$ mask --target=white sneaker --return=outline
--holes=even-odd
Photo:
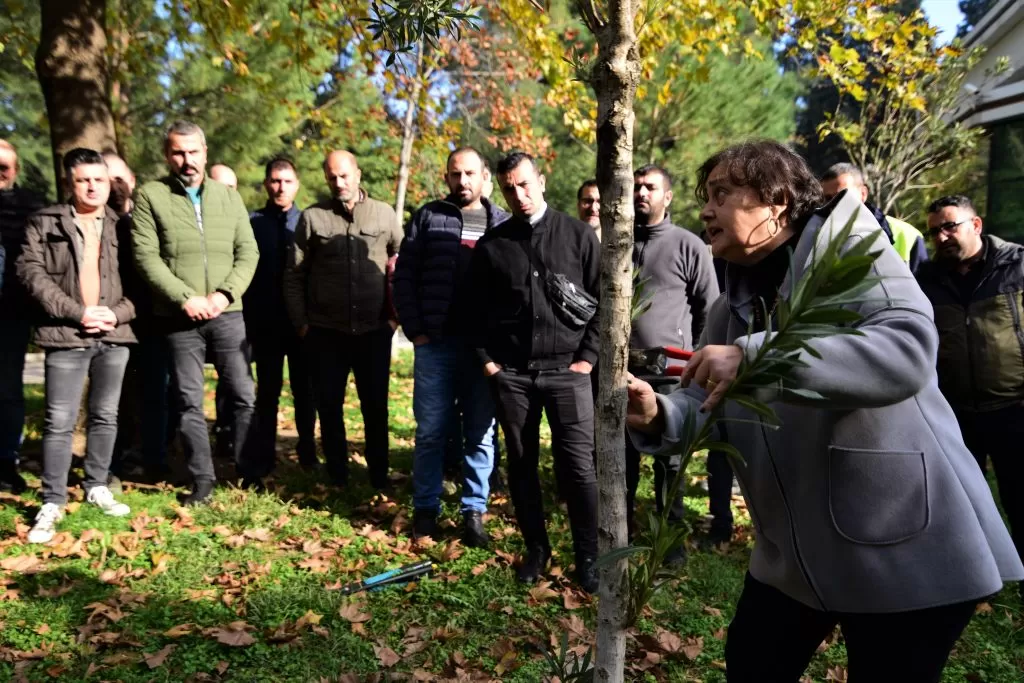
[[[60,506],[53,503],[47,503],[42,506],[35,519],[35,523],[28,535],[28,543],[40,544],[49,542],[54,537],[57,523],[63,519],[64,515]]]
[[[111,492],[106,486],[97,486],[88,491],[87,501],[99,507],[106,515],[118,517],[130,514],[130,507],[123,503],[116,501]]]

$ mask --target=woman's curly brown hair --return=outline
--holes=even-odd
[[[788,205],[784,215],[791,225],[823,204],[823,192],[819,182],[804,159],[783,144],[769,140],[754,140],[734,145],[718,152],[704,162],[697,172],[696,198],[703,204],[708,201],[707,180],[713,170],[721,165],[734,185],[751,187],[762,202],[769,205]]]

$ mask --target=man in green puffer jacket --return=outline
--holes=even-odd
[[[203,367],[209,346],[219,381],[226,381],[235,427],[235,464],[244,485],[261,486],[262,472],[254,471],[249,457],[255,396],[249,364],[244,350],[246,339],[242,311],[242,295],[253,277],[258,260],[258,250],[244,205],[238,192],[205,177],[207,149],[204,132],[193,123],[178,121],[170,126],[163,145],[171,176],[145,184],[139,191],[133,216],[132,241],[135,265],[141,277],[153,290],[155,325],[166,332],[171,355],[183,444],[195,486],[186,504],[207,503],[214,486],[215,478],[203,405],[204,389]]]
[[[965,443],[985,470],[987,456],[992,460],[1000,496],[1018,553],[1024,550],[1024,500],[1020,495],[1020,482],[1024,480],[1024,462],[1019,453],[1024,436],[1024,256],[1024,247],[982,233],[982,221],[967,196],[946,196],[935,201],[928,208],[928,231],[936,245],[934,261],[923,264],[917,273],[918,282],[934,307],[934,318],[939,336],[937,365],[939,388],[954,409]]]

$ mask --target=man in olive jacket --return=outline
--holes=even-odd
[[[128,323],[136,315],[133,303],[125,297],[119,272],[117,214],[106,206],[110,185],[106,164],[97,151],[80,148],[65,153],[63,163],[73,199],[41,210],[29,219],[16,270],[25,291],[43,312],[35,331],[35,342],[45,350],[46,423],[43,441],[42,505],[28,536],[29,543],[45,543],[52,539],[67,502],[67,480],[72,460],[72,437],[85,384],[89,380],[88,421],[84,487],[89,501],[111,516],[129,515],[129,506],[116,501],[106,485],[117,432],[118,403],[129,354],[127,345],[137,341]]]
[[[143,186],[139,192],[133,217],[132,241],[136,267],[142,279],[153,289],[156,326],[167,331],[184,448],[195,486],[186,504],[206,503],[214,487],[215,477],[203,405],[204,387],[203,368],[209,346],[219,380],[227,383],[235,425],[234,457],[243,485],[261,487],[258,474],[250,471],[249,446],[255,398],[253,381],[244,348],[246,336],[242,312],[242,295],[253,277],[258,261],[258,250],[243,201],[237,192],[205,177],[207,149],[204,132],[193,123],[178,121],[167,132],[164,149],[171,175]]]
[[[332,151],[324,161],[324,175],[333,197],[306,209],[300,217],[284,275],[285,303],[290,319],[310,351],[327,469],[334,485],[343,486],[348,482],[348,456],[342,408],[350,369],[354,375],[365,426],[365,456],[371,484],[380,490],[388,486],[388,392],[392,339],[397,323],[388,305],[386,273],[390,259],[397,254],[403,235],[392,207],[372,199],[360,188],[361,173],[355,157],[347,151]]]
[[[928,231],[935,243],[935,260],[922,264],[917,273],[918,282],[932,304],[939,337],[937,364],[939,388],[954,409],[964,440],[984,471],[987,457],[991,458],[1002,502],[1018,553],[1024,550],[1024,502],[1019,494],[1024,472],[1020,451],[1024,428],[1024,247],[982,233],[983,223],[967,196],[946,196],[935,201],[928,208]]]

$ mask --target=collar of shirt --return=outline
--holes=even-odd
[[[547,209],[547,203],[542,203],[538,211],[537,211],[528,218],[528,221],[531,226],[537,225],[543,218],[545,214]]]

